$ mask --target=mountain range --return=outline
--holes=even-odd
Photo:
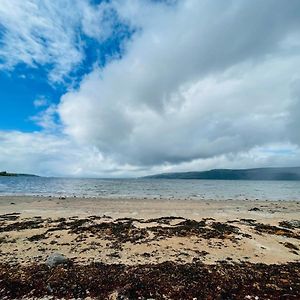
[[[205,171],[182,172],[170,173],[165,173],[148,176],[143,178],[162,179],[186,179],[225,180],[300,180],[300,167],[278,167],[276,168],[264,168],[242,169],[216,169]]]

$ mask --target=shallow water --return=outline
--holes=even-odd
[[[214,180],[176,180],[154,179],[84,179],[62,178],[24,177],[0,177],[0,195],[20,195],[67,196],[106,197],[165,198],[192,198],[208,200],[209,199],[238,199],[281,200],[300,200],[300,181],[236,181]]]

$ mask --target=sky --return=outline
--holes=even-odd
[[[300,166],[300,1],[256,0],[235,1],[230,0],[44,0],[0,0],[0,169],[12,172],[32,173],[45,176],[108,177],[135,177],[164,172],[207,170],[215,168],[243,168],[279,166]]]

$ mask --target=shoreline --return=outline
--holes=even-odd
[[[29,281],[35,288],[31,295],[41,296],[50,295],[68,298],[82,295],[86,297],[96,295],[105,295],[104,299],[136,299],[136,295],[159,295],[153,299],[163,299],[164,291],[169,290],[171,300],[178,291],[179,299],[193,299],[192,295],[204,297],[214,295],[222,296],[226,291],[240,299],[248,295],[263,295],[264,290],[275,299],[284,294],[299,295],[300,278],[291,273],[299,274],[300,266],[300,203],[295,201],[227,200],[216,200],[208,201],[190,200],[132,199],[80,198],[14,197],[0,196],[0,290],[0,296],[6,296],[18,293],[10,283],[19,284],[23,287],[15,297],[27,296]],[[49,269],[46,265],[48,258],[55,253],[61,253],[66,259],[66,263]],[[99,290],[92,283],[100,274],[104,274],[116,282],[107,281]],[[194,282],[192,276],[205,276],[212,281]],[[35,270],[48,284],[39,282],[31,270]],[[80,292],[72,290],[72,285],[85,286],[84,291]],[[161,283],[153,283],[151,276],[164,279]],[[249,275],[253,276],[246,283],[238,282]],[[136,286],[135,277],[140,277],[141,286]],[[228,282],[237,285],[235,289],[228,288]],[[207,292],[207,286],[221,289]],[[74,278],[74,271],[81,275]],[[270,280],[264,280],[272,273]],[[182,286],[181,280],[188,282]],[[146,284],[150,279],[152,286]],[[123,279],[130,273],[128,280]],[[66,286],[65,279],[71,284]],[[58,288],[64,286],[65,291]],[[126,298],[118,298],[121,294]]]
[[[163,217],[173,215],[198,220],[209,217],[214,217],[224,221],[235,218],[242,218],[253,217],[259,221],[263,221],[267,220],[273,223],[286,219],[299,219],[300,211],[300,201],[290,201],[284,200],[280,201],[260,200],[214,200],[178,199],[174,198],[170,199],[132,198],[110,198],[100,197],[96,198],[68,197],[18,196],[0,196],[0,214],[15,212],[22,213],[23,217],[33,217],[37,215],[52,217],[64,217],[98,215],[108,215],[114,218],[133,217],[148,218]]]

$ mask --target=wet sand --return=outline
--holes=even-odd
[[[225,200],[218,200],[168,199],[109,198],[79,198],[73,197],[67,198],[63,197],[59,198],[52,197],[8,196],[0,196],[0,214],[15,212],[19,212],[24,217],[34,217],[38,215],[49,217],[58,217],[85,216],[96,215],[101,216],[104,214],[116,218],[128,217],[153,218],[173,215],[193,219],[198,219],[210,217],[214,217],[223,220],[253,216],[259,221],[271,222],[275,223],[284,219],[295,219],[299,218],[300,208],[300,201],[285,201]],[[255,207],[260,209],[257,211],[248,211]]]
[[[137,273],[147,266],[156,267],[161,271],[160,267],[171,263],[170,268],[179,268],[207,266],[206,268],[228,265],[239,268],[244,264],[248,266],[243,269],[246,273],[261,264],[271,267],[270,273],[274,265],[295,270],[299,267],[300,255],[300,203],[293,201],[260,201],[238,200],[214,201],[161,199],[115,199],[32,197],[0,197],[0,250],[1,263],[4,271],[0,274],[0,289],[1,287],[1,274],[5,281],[10,281],[3,274],[10,272],[17,266],[27,271],[35,265],[42,267],[50,254],[57,252],[63,254],[73,266],[90,266],[94,264],[105,266],[124,266],[124,268],[134,268]],[[293,296],[300,292],[299,275],[290,285],[297,283],[291,294]],[[163,299],[159,293],[154,299]],[[114,291],[110,290],[107,295],[113,295]]]

